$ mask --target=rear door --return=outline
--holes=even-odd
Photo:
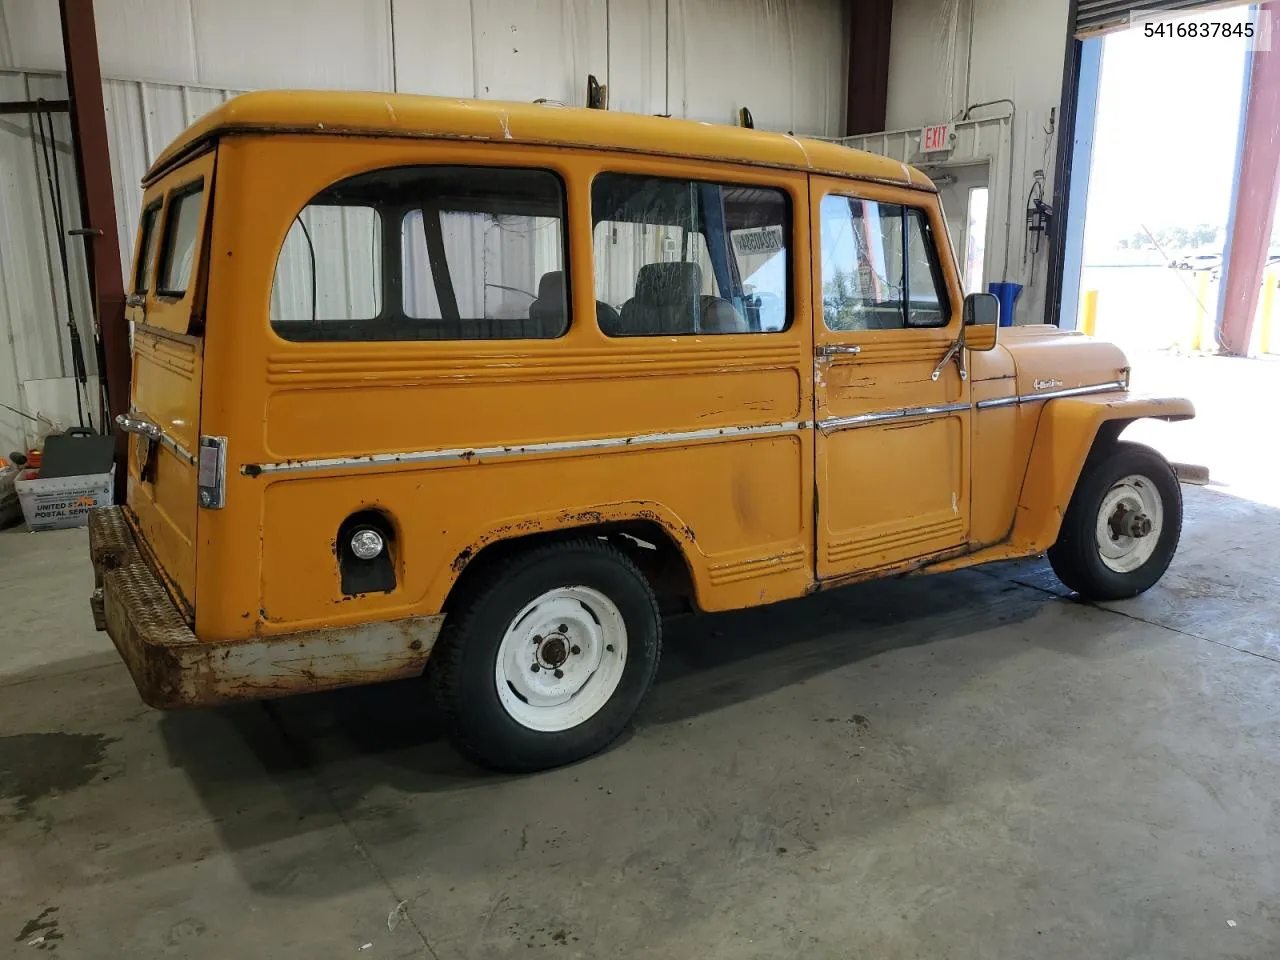
[[[127,313],[133,327],[133,351],[128,498],[140,531],[174,593],[190,615],[195,589],[197,506],[197,457],[203,350],[204,256],[216,153],[212,150],[175,169],[146,189]]]

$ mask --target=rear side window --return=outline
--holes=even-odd
[[[182,188],[180,192],[171,195],[167,209],[163,250],[159,266],[160,283],[158,292],[164,296],[180,297],[185,294],[192,275],[203,202],[203,182]]]
[[[830,195],[821,203],[821,239],[823,314],[825,325],[834,332],[945,326],[950,321],[950,308],[926,211],[915,207]]]
[[[786,192],[770,187],[601,173],[592,184],[593,252],[598,321],[607,335],[618,336],[693,335],[781,331],[790,324],[789,263],[790,208]]]
[[[511,168],[416,166],[375,171],[340,182],[319,195],[296,217],[279,256],[272,295],[271,323],[285,339],[346,341],[544,339],[563,336],[570,322],[566,261],[565,192],[559,177],[549,171]]]
[[[133,292],[142,294],[151,290],[155,274],[156,263],[155,258],[159,240],[159,231],[158,227],[161,203],[156,202],[142,213],[142,227],[138,255],[134,275]]]
[[[307,206],[295,217],[279,256],[272,293],[271,314],[273,323],[290,328],[308,324],[374,320],[382,313],[382,221],[374,206],[315,203]]]

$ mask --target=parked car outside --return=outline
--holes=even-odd
[[[1268,256],[1264,266],[1264,270],[1272,269],[1280,265],[1280,254],[1272,254]],[[1222,270],[1222,262],[1212,268],[1211,273],[1211,279],[1218,282],[1221,278]]]
[[[1223,255],[1219,254],[1191,254],[1170,261],[1170,267],[1183,270],[1198,271],[1220,267]]]

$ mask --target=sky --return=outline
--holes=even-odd
[[[1086,254],[1112,249],[1119,238],[1131,236],[1143,223],[1154,232],[1165,226],[1193,227],[1201,223],[1225,224],[1228,216],[1240,110],[1246,40],[1235,38],[1164,39],[1145,36],[1141,29],[1128,29],[1105,37],[1086,225]],[[1249,15],[1247,6],[1182,18],[1181,22],[1242,21]]]

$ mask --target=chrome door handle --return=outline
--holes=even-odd
[[[967,366],[965,358],[964,342],[962,337],[950,345],[931,373],[930,379],[936,382],[940,377],[947,364],[954,359],[958,367],[959,376],[962,381],[967,380]]]
[[[857,345],[825,344],[818,349],[818,355],[824,358],[828,358],[839,355],[859,355],[862,349]]]
[[[115,421],[118,427],[125,432],[141,435],[153,441],[160,441],[163,432],[159,426],[147,420],[119,414]]]

